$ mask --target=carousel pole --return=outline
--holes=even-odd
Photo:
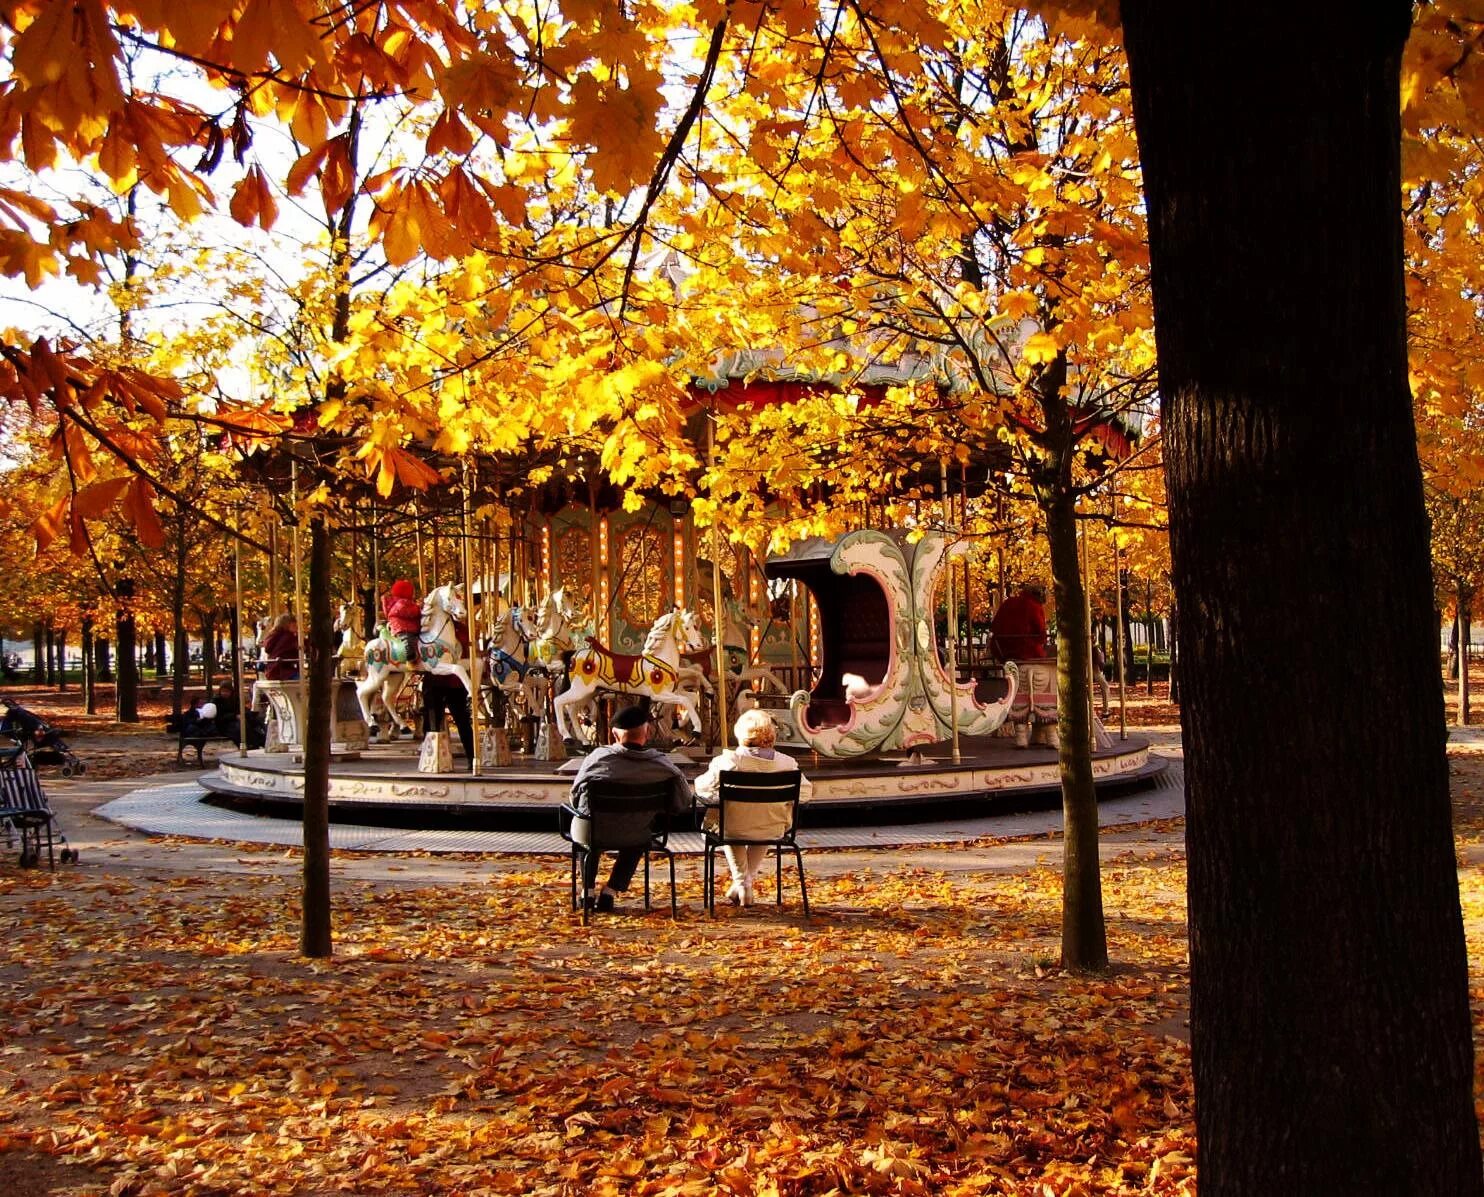
[[[1091,616],[1091,573],[1090,550],[1090,528],[1084,523],[1082,528],[1081,563],[1085,626],[1088,630],[1089,642],[1087,682],[1087,713],[1091,748],[1096,750],[1097,724],[1093,695],[1094,687],[1092,663],[1091,642],[1092,623]]]
[[[435,510],[432,522],[431,532],[432,550],[432,568],[435,584],[439,584],[438,579],[442,576],[441,549],[438,518]]]
[[[414,504],[413,512],[414,520],[415,549],[419,594],[425,596],[428,592],[426,580],[421,512],[421,502]]]
[[[721,584],[719,512],[713,502],[711,520],[711,544],[713,599],[713,635],[717,666],[718,741],[720,750],[725,751],[728,745],[727,672],[723,628],[723,601]],[[708,444],[708,461],[713,472],[716,464],[715,433],[715,416],[713,412],[707,422]]]
[[[268,529],[268,615],[270,623],[280,614],[278,607],[278,599],[280,587],[279,568],[278,517],[276,512],[271,512]]]
[[[798,635],[800,628],[799,615],[799,586],[797,580],[790,580],[788,584],[789,602],[789,635],[791,684],[794,691],[808,688],[801,684]],[[807,612],[805,612],[804,628],[807,635]]]
[[[965,623],[960,629],[962,657],[970,667],[974,665],[972,599],[970,556],[967,551],[962,558],[961,592],[963,596]],[[967,465],[960,462],[960,481],[957,524],[961,535],[969,528]]]
[[[462,511],[462,570],[464,578],[466,606],[471,643],[469,675],[471,683],[471,692],[469,698],[470,726],[473,743],[468,746],[471,762],[471,772],[478,777],[483,765],[480,741],[480,714],[478,697],[480,692],[480,656],[474,647],[475,624],[472,615],[474,573],[470,546],[471,532],[471,467],[467,457],[463,464]]]
[[[1115,650],[1118,664],[1117,671],[1119,695],[1119,715],[1120,741],[1127,739],[1126,722],[1126,687],[1123,600],[1123,585],[1121,559],[1121,549],[1114,529],[1114,563],[1116,634]]]
[[[951,497],[949,491],[949,477],[946,457],[940,457],[941,492],[946,544],[945,557],[947,592],[947,633],[946,637],[951,743],[951,758],[954,765],[961,762],[958,719],[957,649],[958,643],[957,604],[954,563],[950,554],[955,542],[950,532]]]
[[[296,622],[303,625],[302,612],[302,569],[300,523],[297,505],[298,494],[297,479],[297,461],[291,462],[291,501],[295,514],[291,543],[293,575],[293,611]],[[302,686],[305,676],[304,633],[297,635],[298,649],[298,677]]]
[[[234,654],[234,671],[236,692],[239,709],[239,754],[245,758],[248,750],[247,733],[247,722],[248,708],[244,693],[243,661],[241,648],[244,627],[242,593],[241,560],[241,540],[234,536],[233,543],[233,567],[234,599],[237,623],[236,650]],[[238,511],[238,523],[242,519]]]
[[[590,578],[591,597],[590,601],[594,634],[611,646],[611,638],[604,633],[603,626],[607,618],[607,612],[602,602],[603,576],[606,566],[603,560],[600,543],[600,520],[597,507],[597,484],[589,478],[588,485],[589,540]]]
[[[518,593],[519,577],[517,570],[518,560],[516,546],[517,530],[515,508],[507,505],[507,515],[509,519],[509,528],[507,540],[507,565],[510,576],[509,593],[508,598],[511,603],[523,602],[524,596]]]
[[[359,619],[360,615],[358,537],[356,524],[354,516],[354,506],[351,510],[350,535],[350,574],[349,578],[350,600],[350,606],[355,619]],[[352,629],[356,626],[353,622]]]
[[[371,582],[373,593],[373,604],[379,609],[381,590],[380,541],[380,527],[374,500],[369,504],[371,555]]]

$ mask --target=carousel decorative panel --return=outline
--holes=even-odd
[[[557,534],[553,567],[555,587],[565,587],[572,593],[590,593],[594,574],[593,550],[589,528],[573,525],[564,528]]]
[[[619,592],[619,611],[625,623],[634,629],[647,629],[670,604],[670,548],[666,532],[650,524],[636,524],[624,530],[618,540],[618,567],[614,582]]]

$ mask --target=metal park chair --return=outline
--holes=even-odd
[[[669,862],[672,919],[678,917],[674,854],[667,844],[671,820],[670,806],[674,784],[668,779],[655,782],[590,782],[586,791],[586,812],[580,812],[568,804],[559,810],[559,833],[570,844],[570,891],[572,910],[579,908],[579,869],[587,877],[589,857],[600,857],[604,852],[635,851],[643,853],[645,909],[651,909],[650,878],[650,854],[662,854]],[[589,902],[581,901],[584,925],[589,921]],[[592,874],[596,875],[597,862],[593,861]]]
[[[782,906],[782,856],[785,851],[792,852],[797,866],[804,916],[810,916],[802,851],[796,839],[801,774],[796,770],[769,772],[729,770],[721,772],[717,803],[717,824],[715,828],[704,827],[703,893],[707,909],[715,915],[716,853],[724,847],[768,846],[774,849],[776,869],[776,903]],[[758,836],[753,828],[757,811],[748,812],[747,808],[763,805],[786,806],[787,826],[777,836]],[[733,831],[728,831],[728,818],[732,819]]]
[[[56,841],[62,844],[61,858],[64,863],[77,861],[76,851],[70,848],[56,825],[56,819],[29,759],[21,749],[14,749],[0,755],[0,824],[19,833],[21,846],[20,867],[34,867],[40,863],[41,849],[44,840],[49,868],[56,870]]]

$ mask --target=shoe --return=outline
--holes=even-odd
[[[744,889],[734,882],[726,893],[725,900],[728,904],[735,906],[739,906],[743,903],[744,893]]]
[[[754,885],[750,879],[744,882],[741,897],[741,906],[748,907],[755,905]]]
[[[612,892],[603,891],[598,894],[593,905],[593,909],[599,913],[611,913],[615,907],[615,896]]]

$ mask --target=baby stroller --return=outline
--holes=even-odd
[[[65,778],[86,773],[85,763],[73,753],[59,729],[50,725],[41,717],[8,699],[0,699],[7,709],[0,721],[0,734],[8,736],[23,750],[33,766],[60,764],[60,774]]]

